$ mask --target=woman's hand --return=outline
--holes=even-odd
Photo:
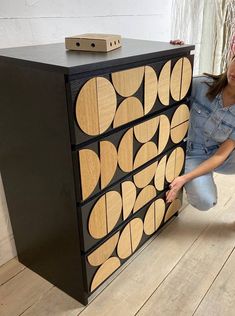
[[[179,39],[175,40],[170,40],[170,44],[177,45],[184,45],[184,41],[183,41]]]
[[[172,202],[177,196],[179,191],[184,185],[187,181],[186,177],[183,175],[174,179],[172,183],[170,185],[170,190],[166,192],[166,201],[168,202]]]

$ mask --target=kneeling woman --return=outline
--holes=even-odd
[[[183,186],[185,187],[189,203],[196,208],[200,210],[207,210],[213,207],[217,202],[217,189],[213,177],[213,172],[225,174],[235,174],[235,76],[235,55],[230,63],[226,72],[218,76],[210,75],[201,76],[193,78],[191,102],[190,120],[186,155],[185,174],[176,178],[170,185],[170,189],[167,193],[167,202],[171,202],[176,196],[178,192]]]

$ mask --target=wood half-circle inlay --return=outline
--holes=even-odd
[[[78,95],[76,102],[76,117],[78,124],[82,131],[89,135],[95,136],[100,134],[99,121],[98,104],[97,93],[97,89],[96,78],[92,78],[85,83],[81,89]]]
[[[115,128],[122,125],[135,120],[143,116],[143,107],[141,103],[138,98],[134,97],[125,98],[119,106],[116,112],[113,123],[113,127]]]
[[[136,187],[133,182],[130,181],[126,181],[121,184],[122,194],[123,212],[123,220],[125,220],[130,214],[134,206],[134,205],[136,198],[137,193],[136,191]]]
[[[107,220],[107,229],[108,233],[114,228],[121,214],[122,208],[122,201],[120,193],[116,191],[110,191],[106,193],[106,200]]]
[[[143,232],[143,223],[141,219],[139,218],[134,218],[134,219],[130,221],[130,230],[131,234],[132,252],[134,252],[136,250],[142,238]]]
[[[159,77],[158,86],[158,95],[160,102],[164,105],[169,105],[170,97],[170,80],[171,64],[171,60],[167,61],[169,62],[166,62],[161,70]]]
[[[176,156],[176,150],[174,150],[174,152],[173,150],[168,158],[166,165],[166,178],[167,182],[171,183],[174,180],[175,176],[175,172]]]
[[[164,150],[168,142],[170,134],[170,123],[168,117],[165,115],[160,115],[159,130],[158,150],[158,154],[162,153]]]
[[[154,204],[155,208],[155,230],[157,230],[161,224],[164,217],[165,211],[165,202],[164,200],[160,198],[161,199],[157,199]]]
[[[156,72],[155,71],[151,66],[145,66],[144,88],[144,113],[145,115],[150,112],[152,108],[155,103],[157,96],[157,85],[158,85]]]
[[[112,179],[115,173],[117,166],[117,152],[116,148],[111,142],[107,141],[101,141],[100,144],[100,155],[101,175],[101,189],[105,188],[108,185]]]
[[[79,152],[80,172],[81,182],[82,192],[82,196],[83,200],[84,200],[90,196],[90,195],[94,190],[99,180],[101,167],[99,158],[95,152],[89,149],[81,149]]]
[[[98,135],[104,132],[111,124],[113,120],[116,111],[117,103],[116,94],[114,89],[111,83],[106,79],[102,77],[96,77],[87,81],[81,89],[78,95],[76,102],[76,117],[78,124],[84,133],[93,136]]]
[[[99,122],[100,134],[104,132],[111,124],[113,120],[116,110],[117,104],[117,100],[115,91],[112,85],[109,80],[106,79],[101,77],[97,77],[97,88],[98,104]]]
[[[146,235],[150,235],[154,233],[155,229],[155,209],[154,202],[153,202],[148,209],[145,215],[144,222],[144,231]]]
[[[133,213],[137,212],[141,208],[155,197],[156,197],[156,190],[154,186],[153,185],[149,185],[147,186],[141,190],[137,197],[136,201],[134,206]]]
[[[147,167],[142,170],[133,176],[134,181],[135,185],[139,188],[142,188],[146,186],[150,183],[154,176],[156,171],[157,163],[158,162],[154,162],[154,163]]]
[[[97,271],[94,276],[91,285],[91,292],[94,290],[104,281],[115,271],[119,268],[121,264],[119,258],[115,257],[112,257],[110,258],[102,264]]]
[[[171,74],[170,89],[172,98],[176,101],[179,101],[180,99],[181,82],[182,68],[183,60],[181,57],[175,64],[172,70]]]
[[[165,174],[166,162],[167,156],[165,155],[159,162],[155,173],[154,182],[155,187],[158,191],[162,191],[164,189],[165,179]]]
[[[183,149],[181,148],[183,147],[178,147],[174,150],[176,151],[175,160],[176,158],[175,171],[175,177],[179,176],[179,175],[181,172],[183,168],[185,158],[185,154]]]
[[[164,222],[165,222],[173,216],[181,207],[181,200],[179,199],[175,199],[170,205],[167,210],[166,213],[164,220]]]
[[[167,161],[166,168],[166,179],[169,183],[173,181],[179,175],[182,170],[184,164],[184,160],[185,156],[184,151],[182,148],[183,147],[177,147],[170,155]]]
[[[96,239],[99,239],[107,235],[108,231],[107,228],[107,224],[106,205],[106,198],[104,194],[103,196],[97,200],[97,201],[91,211],[88,222],[88,229],[91,236]]]
[[[142,145],[138,151],[135,157],[134,162],[134,169],[138,168],[140,166],[149,161],[158,155],[158,152],[157,147],[155,143],[150,141]]]
[[[176,144],[180,143],[185,137],[188,130],[189,122],[190,121],[187,121],[177,126],[172,129],[171,130],[171,140]]]
[[[158,128],[160,117],[158,117],[160,116],[156,117],[134,126],[134,133],[137,140],[141,143],[145,143],[151,140],[155,134]]]
[[[130,128],[123,136],[119,144],[118,149],[118,163],[120,168],[125,172],[129,172],[133,170],[133,128]]]
[[[122,232],[121,233],[118,243],[117,248],[117,253],[119,257],[119,258],[124,259],[128,257],[132,254],[131,234],[130,227],[130,223],[128,223],[124,228]]]
[[[184,56],[183,61],[182,79],[181,82],[181,98],[179,99],[183,99],[186,95],[189,89],[191,84],[192,74],[192,66],[188,58]]]
[[[104,263],[112,254],[117,244],[119,236],[119,232],[118,232],[110,238],[94,251],[89,255],[88,255],[87,259],[90,265],[94,266],[98,266]]]
[[[181,104],[175,111],[172,118],[171,123],[171,129],[183,123],[184,122],[189,120],[189,116],[190,114],[188,106],[185,104]]]
[[[132,95],[139,89],[141,84],[143,80],[144,72],[144,67],[137,67],[139,68],[135,68],[121,71],[112,73],[112,81],[114,86],[116,90],[120,95],[124,97],[128,97]]]

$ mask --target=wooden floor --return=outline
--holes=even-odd
[[[89,305],[85,307],[22,265],[15,259],[11,260],[0,268],[0,316],[15,316],[19,315],[28,316],[74,316],[79,315],[83,316],[146,315],[177,316],[181,315],[210,316],[235,316],[235,176],[227,176],[217,175],[215,180],[218,186],[219,196],[219,202],[213,210],[206,212],[197,211],[192,207],[187,205],[179,215],[154,239],[136,257]]]

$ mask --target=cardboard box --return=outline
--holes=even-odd
[[[84,34],[68,37],[65,38],[65,45],[66,49],[73,50],[85,51],[106,52],[116,49],[120,47],[121,47],[121,36],[119,35],[107,34],[99,34],[88,33]]]

